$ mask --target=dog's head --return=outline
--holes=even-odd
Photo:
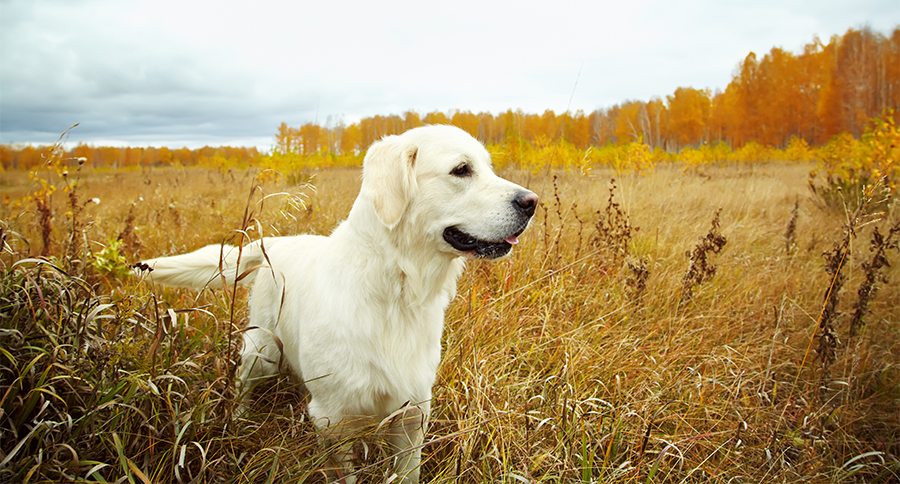
[[[538,198],[534,193],[496,175],[493,171],[489,154],[482,144],[462,130],[451,126],[434,125],[413,129],[400,135],[386,137],[371,146],[365,157],[361,195],[371,201],[378,220],[391,231],[403,225],[403,230],[419,233],[423,238],[421,242],[436,245],[436,250],[453,255],[467,255],[494,259],[508,254],[520,235],[528,225],[537,206]]]

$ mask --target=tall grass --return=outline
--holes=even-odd
[[[611,189],[612,171],[596,169],[589,174],[506,171],[504,175],[542,194],[543,206],[511,258],[495,263],[472,261],[448,312],[442,363],[434,391],[433,420],[423,453],[423,479],[438,482],[633,482],[897,480],[900,475],[900,423],[897,418],[900,297],[896,264],[877,264],[878,291],[869,291],[852,346],[847,346],[851,317],[860,305],[846,290],[835,304],[832,329],[838,336],[827,376],[809,353],[817,338],[824,291],[832,282],[821,253],[844,236],[845,215],[810,204],[805,181],[809,166],[707,167],[701,172],[662,167],[639,176],[618,173]],[[80,200],[100,198],[76,228],[88,243],[84,264],[70,265],[61,246],[40,258],[40,216],[30,203],[15,204],[30,191],[23,174],[3,173],[0,239],[4,241],[0,287],[0,433],[0,480],[11,482],[62,481],[323,481],[329,458],[305,416],[302,386],[286,377],[262,386],[246,417],[229,416],[235,337],[247,321],[244,290],[196,293],[152,287],[114,269],[139,258],[180,252],[226,239],[237,229],[254,239],[261,233],[326,233],[347,213],[358,188],[357,170],[318,171],[302,206],[280,198],[247,201],[247,192],[261,180],[252,172],[173,168],[124,173],[83,171],[78,186]],[[897,255],[893,237],[881,235],[881,248],[868,253],[849,244],[843,263],[846,288],[865,284],[878,253],[892,263]],[[727,248],[714,255],[715,271],[693,286],[689,304],[681,303],[694,246],[707,236],[727,238]],[[389,460],[375,436],[358,449],[364,481],[381,480]],[[856,229],[862,241],[891,231],[897,218],[889,207]],[[265,193],[298,191],[287,178],[263,177]],[[794,225],[786,254],[785,231],[798,198],[805,209],[803,223]],[[73,225],[55,217],[52,228],[53,240],[66,240]],[[50,196],[48,206],[59,211],[68,199]],[[710,216],[722,212],[710,229]]]

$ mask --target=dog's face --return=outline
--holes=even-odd
[[[372,200],[377,218],[391,230],[404,223],[406,230],[422,234],[422,243],[433,244],[436,250],[452,255],[467,255],[492,259],[507,255],[518,241],[517,237],[525,230],[534,213],[539,198],[533,193],[493,173],[489,154],[480,143],[463,130],[449,126],[426,126],[408,131],[401,135],[388,137],[372,145],[365,158],[362,192]]]

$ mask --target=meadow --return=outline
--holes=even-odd
[[[503,169],[502,175],[539,193],[542,206],[511,257],[498,262],[471,261],[448,311],[431,424],[422,456],[425,482],[896,482],[900,477],[900,296],[895,205],[889,202],[828,206],[807,187],[812,163],[771,163],[691,166],[663,164],[642,172]],[[284,175],[253,169],[151,167],[117,170],[84,168],[50,176],[56,186],[72,186],[50,196],[53,219],[41,215],[27,195],[41,185],[21,171],[0,172],[0,270],[0,404],[0,482],[184,482],[323,482],[328,459],[304,413],[302,385],[286,377],[262,386],[248,415],[232,419],[232,385],[239,335],[247,320],[245,290],[195,292],[155,287],[130,273],[128,265],[143,258],[182,252],[212,243],[253,239],[263,234],[327,233],[347,214],[359,185],[359,169],[304,170]],[[390,465],[375,433],[359,450],[363,482],[380,481]],[[876,264],[877,229],[888,265]],[[870,278],[876,291],[862,291]]]

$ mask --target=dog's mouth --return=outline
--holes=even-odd
[[[513,245],[518,243],[518,236],[524,231],[524,227],[500,241],[494,241],[482,240],[467,233],[454,226],[446,228],[443,232],[443,237],[445,241],[455,249],[461,252],[472,253],[477,257],[489,259],[493,259],[501,257],[509,253]]]

